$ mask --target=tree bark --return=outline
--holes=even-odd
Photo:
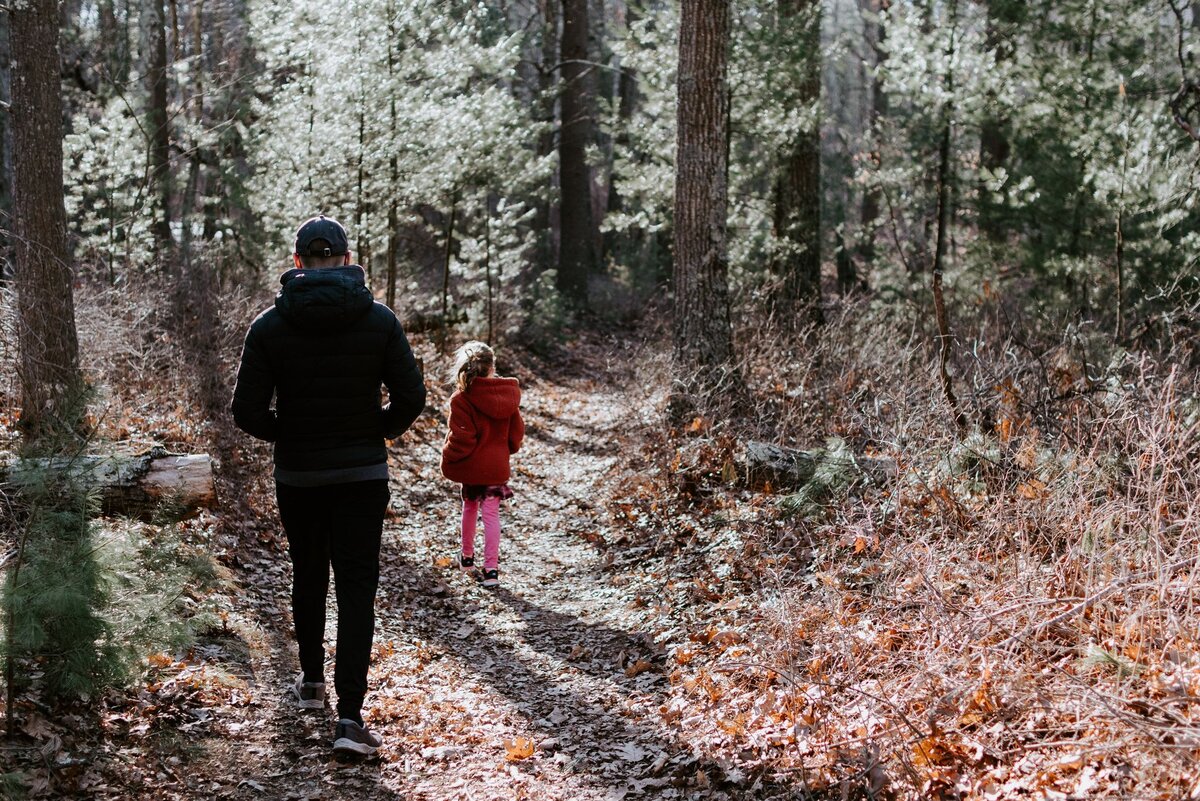
[[[447,221],[443,266],[442,303],[442,312],[441,316],[442,328],[440,329],[439,344],[442,350],[446,349],[448,330],[450,324],[449,309],[449,288],[451,263],[454,252],[453,243],[458,201],[458,194],[456,190],[451,197],[451,206]]]
[[[675,192],[674,339],[674,384],[671,395],[671,417],[679,422],[695,407],[696,395],[711,395],[727,388],[740,388],[733,352],[729,295],[727,283],[728,262],[726,236],[727,200],[727,134],[729,101],[727,75],[729,28],[729,0],[684,0],[681,13],[677,94],[677,150]]]
[[[492,211],[491,212],[490,192],[485,190],[483,200],[484,244],[484,254],[483,265],[486,289],[487,338],[486,342],[489,346],[493,344],[494,326],[494,304],[490,257],[491,249],[490,219]]]
[[[78,364],[78,347],[72,291],[72,277],[63,194],[62,149],[63,115],[58,43],[60,20],[57,0],[28,0],[9,11],[13,61],[12,90],[13,106],[22,112],[11,116],[14,150],[20,156],[14,159],[15,256],[22,401],[22,426],[26,440],[33,444],[72,433],[83,413],[83,383]]]
[[[398,120],[395,93],[390,96],[389,115],[389,137],[392,145],[389,160],[389,199],[387,221],[387,245],[386,249],[387,277],[386,299],[388,307],[394,310],[396,301],[396,287],[398,268],[398,218],[397,193],[399,189],[399,169],[397,152],[399,147],[396,137]],[[395,71],[397,58],[395,50],[398,40],[395,24],[396,14],[392,3],[388,3],[388,73],[390,82]],[[453,229],[453,220],[449,228]],[[453,208],[450,215],[453,219]]]
[[[145,128],[149,137],[149,175],[151,194],[156,200],[157,205],[153,230],[161,260],[170,262],[173,248],[170,220],[170,206],[172,195],[172,178],[170,167],[169,119],[167,105],[167,68],[166,21],[162,0],[147,0],[143,13],[143,38],[144,84],[147,95],[146,122]]]
[[[629,147],[628,125],[637,106],[637,78],[635,72],[614,55],[612,65],[614,73],[613,80],[614,103],[617,110],[617,132],[610,142],[608,157],[608,175],[605,214],[619,213],[623,208],[622,199],[613,180],[614,163],[617,153],[626,151]],[[637,9],[622,0],[618,0],[616,7],[616,21],[627,33],[639,17]],[[616,247],[621,238],[613,231],[607,231],[602,234],[601,259],[607,262],[610,257],[614,256]]]
[[[0,169],[0,264],[8,263],[11,244],[9,234],[12,227],[12,205],[13,173],[11,116],[10,112],[12,100],[11,83],[10,14],[0,12],[0,105]],[[0,267],[0,285],[8,278],[6,269]]]
[[[104,44],[103,60],[105,73],[101,81],[111,86],[122,86],[128,79],[130,67],[130,59],[127,22],[118,23],[114,0],[102,0],[98,6],[99,27],[101,40]]]
[[[879,122],[887,115],[887,96],[883,89],[881,73],[886,57],[884,46],[886,38],[886,29],[883,22],[883,15],[890,7],[890,0],[867,0],[866,9],[870,17],[864,25],[869,44],[875,57],[875,70],[871,83],[871,107],[869,113],[870,153],[871,169],[879,171],[882,161]],[[861,210],[861,224],[863,228],[859,243],[859,263],[868,271],[876,258],[876,239],[882,205],[882,193],[878,185],[872,185],[864,192]],[[870,36],[873,27],[875,36]]]
[[[559,55],[559,24],[558,5],[561,0],[539,0],[541,27],[539,78],[538,89],[541,101],[540,108],[540,119],[545,125],[537,143],[537,156],[544,157],[555,151],[555,133],[552,126],[556,116],[557,94],[555,90],[557,66]],[[547,268],[558,263],[560,235],[560,214],[553,201],[557,194],[553,175],[544,193],[536,201],[536,227],[541,233],[538,244],[539,268]]]
[[[952,339],[943,292],[943,270],[951,221],[950,206],[951,176],[950,165],[953,118],[955,111],[954,94],[955,88],[953,71],[949,71],[955,54],[957,28],[957,0],[951,0],[950,11],[951,32],[946,55],[947,72],[945,82],[948,99],[943,110],[942,130],[939,145],[939,160],[937,174],[937,199],[936,240],[932,271],[932,286],[939,345],[939,371],[943,392],[954,416],[955,422],[960,431],[965,430],[967,421],[959,406],[953,387],[949,366]]]
[[[780,168],[775,180],[773,225],[775,235],[784,242],[784,251],[775,261],[775,273],[781,280],[781,307],[788,315],[801,310],[796,322],[817,323],[822,322],[820,275],[821,268],[820,225],[820,123],[799,134],[781,156]],[[819,103],[821,65],[820,50],[821,0],[778,0],[778,10],[782,27],[795,28],[799,36],[800,57],[804,60],[799,102],[804,105]]]
[[[595,265],[594,243],[596,237],[591,205],[591,186],[590,171],[586,161],[586,148],[591,136],[590,96],[587,87],[588,63],[588,0],[563,0],[563,21],[561,63],[563,82],[561,98],[561,129],[559,146],[561,207],[561,237],[558,278],[558,289],[568,301],[578,307],[587,307],[587,277]]]
[[[203,201],[206,185],[201,147],[194,141],[188,160],[188,179],[180,203],[179,217],[183,258],[190,280],[193,263],[192,242],[192,216],[199,209],[202,214],[207,214]],[[189,55],[194,60],[191,106],[191,119],[199,131],[203,126],[204,92],[203,24],[204,0],[192,0],[192,51]],[[173,3],[171,12],[177,15],[177,10]],[[208,228],[207,219],[201,228]],[[180,30],[176,29],[177,37]]]

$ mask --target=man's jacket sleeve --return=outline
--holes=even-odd
[[[422,412],[426,401],[426,391],[422,375],[399,321],[397,319],[385,355],[383,381],[389,392],[389,402],[382,410],[382,427],[384,436],[389,439],[396,438],[406,431]]]
[[[252,327],[247,334],[237,377],[231,408],[235,424],[242,430],[254,437],[271,442],[276,442],[278,431],[276,411],[270,407],[275,390],[275,381],[267,358]]]

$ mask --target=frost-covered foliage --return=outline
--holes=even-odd
[[[1154,313],[1150,300],[1194,271],[1200,254],[1197,167],[1200,151],[1172,122],[1166,99],[1179,82],[1175,19],[1160,5],[1131,2],[997,2],[984,5],[964,2],[924,5],[896,2],[884,16],[886,59],[879,71],[890,109],[881,123],[881,166],[862,177],[882,187],[888,203],[885,223],[906,246],[892,265],[918,271],[927,265],[936,206],[937,138],[947,117],[952,131],[951,175],[957,240],[968,247],[958,266],[972,271],[974,281],[995,281],[1000,267],[1014,267],[1047,290],[1037,297],[1051,305],[1116,314],[1111,299],[1121,264],[1126,308],[1144,319]],[[879,276],[886,281],[900,273],[883,269]]]
[[[1176,21],[1166,6],[1131,2],[993,0],[987,3],[825,2],[821,54],[824,94],[820,108],[805,102],[799,90],[808,57],[774,2],[737,4],[730,62],[731,119],[729,253],[734,285],[751,290],[781,245],[771,230],[772,186],[784,142],[822,123],[822,241],[844,237],[848,247],[870,241],[876,247],[855,249],[859,274],[888,297],[924,290],[936,233],[939,141],[949,120],[950,276],[952,287],[972,291],[1014,275],[1042,290],[1032,295],[1055,315],[1076,310],[1088,316],[1116,316],[1111,302],[1117,283],[1116,227],[1121,226],[1125,317],[1145,322],[1194,286],[1200,248],[1200,150],[1172,123],[1168,101],[1180,82]],[[669,237],[672,212],[677,6],[651,2],[615,48],[637,83],[637,106],[627,119],[611,112],[616,139],[614,174],[621,210],[605,221],[609,230]],[[1200,46],[1194,22],[1182,37],[1185,59]],[[865,220],[868,198],[878,209]]]
[[[69,122],[64,140],[64,191],[71,240],[80,270],[115,284],[143,277],[155,270],[177,278],[193,259],[227,278],[258,258],[258,224],[247,207],[244,182],[250,168],[246,158],[245,137],[252,77],[257,70],[253,44],[247,36],[245,3],[181,2],[172,6],[176,26],[172,27],[165,69],[165,111],[168,147],[166,174],[172,187],[165,210],[151,157],[154,126],[146,76],[150,73],[150,46],[151,4],[114,3],[77,5],[65,13],[62,40],[64,64],[74,64],[75,75],[62,81]],[[170,231],[170,241],[157,241],[156,228]]]
[[[636,102],[628,119],[621,119],[618,109],[612,109],[610,122],[618,145],[614,153],[613,176],[615,190],[622,199],[622,210],[606,217],[605,227],[611,231],[653,233],[670,226],[673,211],[675,147],[675,130],[678,15],[672,6],[631,22],[625,35],[613,44],[622,69],[635,78]]]
[[[73,132],[64,137],[64,183],[67,217],[77,238],[76,255],[81,265],[106,276],[110,282],[128,266],[146,266],[153,258],[153,239],[151,228],[156,212],[155,199],[147,190],[147,151],[137,118],[124,98],[113,98],[96,112],[86,110],[76,115],[72,126]]]
[[[519,271],[530,244],[523,205],[547,184],[552,161],[536,158],[533,145],[540,131],[527,104],[518,103],[512,88],[521,42],[482,4],[430,2],[426,0],[361,0],[348,4],[269,0],[255,5],[251,20],[266,66],[254,135],[253,201],[278,253],[286,253],[296,221],[321,210],[347,223],[359,255],[376,280],[386,274],[389,236],[396,236],[403,259],[397,270],[432,289],[441,285],[443,267],[449,266],[454,303],[473,308],[487,302],[486,262],[496,290],[502,286],[510,303],[514,300],[510,281]],[[408,308],[440,302],[440,292],[425,291],[418,299],[401,297],[396,304]],[[448,266],[441,255],[452,219],[454,236]],[[297,31],[337,30],[333,37],[297,36]]]

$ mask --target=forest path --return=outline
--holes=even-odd
[[[436,439],[426,439],[394,469],[393,509],[398,513],[385,538],[374,682],[372,721],[386,739],[382,785],[413,798],[506,798],[567,799],[618,798],[647,787],[642,775],[657,761],[659,772],[680,750],[671,733],[656,723],[665,679],[658,670],[627,676],[625,666],[652,655],[652,643],[631,628],[628,611],[635,599],[614,576],[604,575],[602,558],[588,540],[605,534],[607,500],[621,442],[620,430],[632,412],[621,386],[580,377],[558,384],[535,382],[525,387],[523,406],[529,432],[523,451],[514,458],[514,499],[502,510],[501,588],[491,592],[448,565],[458,548],[459,505],[456,488],[440,477]]]
[[[246,588],[261,638],[251,644],[251,697],[235,733],[221,725],[206,738],[209,760],[185,783],[219,797],[310,799],[520,799],[731,798],[705,777],[729,777],[730,763],[706,758],[680,721],[691,708],[667,679],[665,646],[657,643],[671,614],[667,576],[632,552],[592,544],[621,542],[607,504],[624,476],[622,449],[638,445],[627,433],[646,410],[645,391],[632,391],[629,344],[590,345],[572,364],[556,365],[554,380],[523,375],[523,412],[529,429],[523,450],[513,458],[515,498],[502,508],[501,587],[490,591],[452,566],[459,542],[459,489],[439,475],[440,446],[446,422],[440,413],[425,415],[392,451],[392,498],[382,548],[375,645],[365,717],[385,741],[377,759],[343,761],[330,754],[333,714],[296,711],[285,689],[295,670],[284,553],[255,555]],[[331,591],[327,643],[333,643],[335,610]]]

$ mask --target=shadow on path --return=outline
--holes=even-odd
[[[571,651],[579,647],[592,654],[650,654],[646,637],[543,608],[505,589],[495,595],[497,601],[510,607],[525,624],[514,644],[484,630],[462,640],[454,636],[455,622],[480,622],[469,607],[488,608],[468,595],[453,595],[444,601],[446,615],[397,615],[396,624],[421,639],[437,645],[463,665],[473,678],[503,696],[525,715],[542,740],[551,739],[554,749],[565,753],[564,767],[601,789],[637,795],[670,786],[684,789],[698,786],[725,789],[733,798],[803,798],[800,787],[775,783],[766,776],[752,776],[733,786],[726,781],[726,764],[696,754],[683,731],[664,731],[641,716],[656,713],[666,697],[665,678],[659,673],[628,677],[617,665],[601,657],[582,664],[569,662]],[[443,580],[432,567],[401,556],[385,566],[385,573],[404,570],[406,583],[417,585],[416,604],[431,596]],[[579,672],[592,677],[581,679],[595,688],[586,697],[567,685],[581,681],[570,673]],[[549,665],[520,652],[525,645],[548,659]]]

